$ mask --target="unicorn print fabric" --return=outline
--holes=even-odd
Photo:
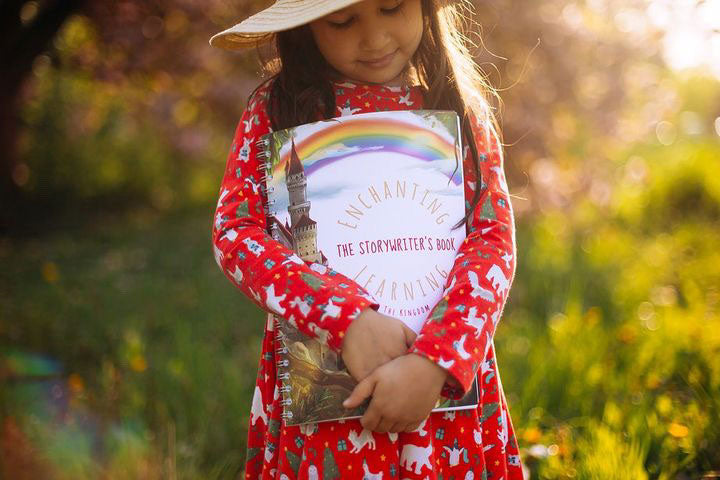
[[[484,143],[480,125],[474,125],[480,161],[480,200],[469,221],[468,234],[449,273],[444,297],[437,303],[408,352],[422,355],[446,369],[462,388],[445,383],[442,394],[459,400],[469,389],[477,376],[481,401],[476,409],[431,413],[415,432],[379,433],[364,429],[358,418],[286,427],[282,422],[281,383],[277,376],[275,354],[277,347],[272,314],[293,319],[299,330],[314,338],[321,338],[338,353],[346,330],[362,310],[378,306],[361,286],[339,273],[299,259],[292,251],[267,235],[259,153],[256,141],[271,129],[266,110],[268,91],[265,85],[256,92],[238,124],[222,182],[213,228],[214,258],[228,279],[268,314],[248,427],[245,479],[445,479],[479,479],[512,480],[524,478],[517,442],[497,367],[493,337],[504,307],[515,271],[515,240],[513,216],[497,145]],[[423,100],[421,87],[392,87],[335,83],[337,116],[378,111],[422,109]],[[476,179],[471,158],[466,152],[464,164],[466,198],[473,198]],[[332,303],[334,298],[343,298],[343,303]]]

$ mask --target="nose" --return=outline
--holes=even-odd
[[[372,22],[367,22],[363,27],[361,46],[364,50],[375,52],[383,52],[389,42],[389,33],[387,29],[381,21],[374,21]]]

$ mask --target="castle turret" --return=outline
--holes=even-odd
[[[303,215],[308,215],[310,208],[310,202],[307,201],[306,193],[307,181],[305,175],[304,168],[297,154],[293,137],[292,141],[290,159],[286,165],[285,171],[286,175],[286,182],[289,194],[289,204],[288,209],[291,219],[291,225],[295,225]]]
[[[306,197],[307,181],[303,165],[298,156],[293,137],[291,145],[290,158],[285,167],[286,183],[289,194],[288,211],[290,215],[290,223],[289,228],[293,242],[293,248],[302,259],[319,263],[323,261],[324,255],[318,251],[317,242],[317,223],[309,217],[310,203]]]

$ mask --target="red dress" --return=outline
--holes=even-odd
[[[463,388],[459,390],[446,383],[442,394],[452,398],[461,398],[478,375],[481,399],[477,409],[432,413],[414,432],[382,433],[365,430],[358,419],[322,422],[302,426],[284,426],[275,359],[276,346],[272,322],[268,314],[248,428],[245,479],[484,479],[507,480],[524,478],[517,443],[499,375],[492,338],[503,309],[515,272],[515,240],[513,216],[496,141],[486,146],[479,125],[474,125],[481,166],[481,198],[472,215],[468,237],[461,247],[450,274],[447,294],[435,307],[410,350],[444,366]],[[323,275],[306,264],[297,264],[287,258],[293,253],[266,233],[256,140],[271,129],[265,109],[269,91],[263,86],[253,97],[238,124],[221,186],[213,230],[214,253],[219,266],[228,279],[264,311],[282,309],[287,318],[293,313],[302,332],[317,339],[317,332],[328,333],[328,346],[338,352],[346,329],[361,310],[375,305],[361,286],[341,275]],[[422,109],[422,88],[335,83],[337,116],[384,110]],[[465,157],[466,198],[472,198],[476,178],[469,155]],[[332,296],[346,298],[337,316],[323,315]],[[292,300],[309,296],[313,299],[309,313],[306,303]],[[470,318],[484,320],[478,332]]]

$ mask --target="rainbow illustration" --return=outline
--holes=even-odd
[[[353,155],[371,152],[380,152],[397,153],[429,162],[440,160],[449,160],[436,165],[457,186],[463,181],[458,172],[456,139],[451,137],[444,127],[445,135],[404,119],[390,118],[386,116],[369,114],[342,118],[337,121],[321,122],[327,124],[324,128],[306,136],[298,135],[295,139],[295,148],[308,176],[317,171],[335,162]],[[282,154],[273,164],[273,177],[280,182],[284,182],[285,166],[290,158],[290,149],[283,145]],[[435,116],[446,114],[438,111]]]

